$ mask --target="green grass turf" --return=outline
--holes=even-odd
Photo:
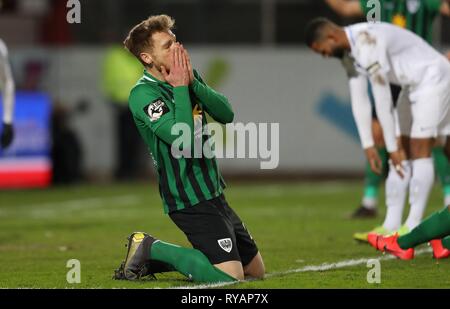
[[[0,288],[28,287],[33,288],[136,288],[168,287],[194,285],[176,273],[158,275],[159,281],[128,282],[111,280],[112,273],[125,255],[125,238],[131,231],[142,230],[166,241],[188,246],[186,238],[163,212],[155,184],[133,184],[82,186],[25,191],[0,191]],[[351,220],[347,217],[359,203],[362,187],[361,183],[335,182],[321,183],[269,183],[265,184],[231,183],[226,191],[227,199],[243,220],[256,240],[264,259],[268,273],[279,272],[308,266],[369,257],[382,257],[379,253],[367,245],[354,242],[351,237],[353,232],[367,230],[380,223],[383,216],[376,220]],[[381,284],[368,284],[366,278],[368,270],[366,264],[319,272],[306,272],[272,277],[262,281],[241,283],[231,287],[236,288],[415,288],[450,287],[450,260],[436,261],[431,258],[431,253],[426,253],[411,261],[389,260],[381,261]],[[70,259],[78,259],[81,263],[81,284],[68,284],[66,280],[66,262]],[[427,214],[442,207],[441,187],[436,186],[433,192]]]

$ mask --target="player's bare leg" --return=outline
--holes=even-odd
[[[242,265],[240,261],[228,261],[223,263],[215,264],[214,266],[237,280],[243,280],[244,278],[244,271]]]
[[[261,255],[259,251],[257,254],[251,261],[248,265],[244,266],[244,275],[246,278],[248,277],[256,279],[263,279],[265,274],[265,268],[263,260]]]

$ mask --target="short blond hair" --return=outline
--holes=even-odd
[[[168,32],[173,29],[175,24],[175,20],[171,17],[167,15],[163,14],[161,15],[155,15],[151,16],[137,25],[132,28],[123,43],[126,49],[131,53],[145,66],[148,65],[140,58],[140,54],[147,48],[153,48],[153,42],[152,37],[154,33],[161,32]]]

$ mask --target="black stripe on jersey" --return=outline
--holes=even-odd
[[[199,158],[201,159],[197,159],[201,168],[202,174],[205,182],[211,195],[213,195],[215,192],[216,191],[213,183],[208,172],[208,168],[206,164],[205,158]]]
[[[411,14],[411,31],[416,33],[420,36],[423,37],[423,33],[421,33],[423,30],[423,28],[418,31],[417,30],[417,19],[419,18],[418,13],[414,14]]]
[[[430,45],[433,38],[431,36],[431,38],[429,37],[430,29],[429,29],[431,21],[429,20],[433,18],[432,13],[428,10],[426,10],[424,15],[425,15],[423,22],[423,28],[422,30],[423,32],[421,36],[423,38],[428,42],[428,39],[430,39]]]
[[[186,168],[188,177],[192,187],[193,188],[197,198],[200,201],[202,201],[206,199],[196,178],[195,177],[193,169],[193,159],[189,158],[187,158],[185,159],[187,167]]]
[[[174,158],[173,157],[170,151],[168,153],[174,174],[177,190],[179,194],[181,199],[186,207],[190,207],[191,203],[187,194],[184,188],[184,187],[180,174],[181,174],[180,169],[180,165],[178,161]]]
[[[168,207],[169,212],[176,211],[177,207],[175,199],[170,190],[169,183],[168,184],[167,170],[164,164],[163,160],[160,160],[160,164],[159,168],[160,168],[159,174],[160,180],[160,193],[163,197]],[[158,142],[161,143],[161,141]]]

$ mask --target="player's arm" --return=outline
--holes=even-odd
[[[358,131],[362,147],[366,149],[374,146],[374,142],[372,132],[371,121],[372,123],[372,110],[370,101],[367,89],[368,84],[367,77],[360,75],[358,75],[349,79],[349,87],[351,98],[351,103],[352,111],[354,118]]]
[[[3,94],[3,114],[2,125],[3,123],[1,138],[1,148],[6,148],[11,144],[13,137],[13,128],[12,124],[13,120],[14,102],[15,86],[10,66],[8,59],[8,55],[7,50],[5,45],[0,40],[0,82],[1,90]]]
[[[368,81],[366,76],[361,75],[357,75],[349,76],[349,86],[351,97],[351,105],[353,114],[360,138],[361,144],[372,170],[376,173],[381,174],[382,172],[382,162],[374,145],[372,130],[372,109],[368,92]]]
[[[386,74],[380,71],[371,75],[370,79],[372,87],[378,119],[382,127],[386,148],[389,153],[390,159],[398,174],[403,178],[402,160],[405,160],[406,156],[403,150],[398,147],[395,131],[395,115],[394,117],[395,110],[393,106],[393,102],[392,95]]]
[[[391,153],[397,151],[398,149],[397,141],[395,133],[395,120],[394,113],[393,100],[391,92],[389,83],[386,75],[381,72],[376,73],[371,75],[370,80],[372,86],[372,90],[375,102],[375,106],[377,113],[378,118],[382,126],[383,130],[383,134],[387,150]]]
[[[188,67],[190,83],[190,87],[194,95],[198,98],[201,103],[203,109],[215,120],[219,122],[224,124],[232,122],[234,118],[234,113],[230,104],[225,96],[217,92],[210,87],[204,82],[200,76],[197,71],[193,70],[189,54],[185,48],[181,46],[183,53],[185,61]]]
[[[363,16],[363,13],[362,4],[360,0],[325,0],[326,3],[338,14],[344,17],[359,17]]]
[[[173,108],[169,108],[168,104],[161,94],[151,91],[143,86],[139,86],[131,92],[129,100],[130,109],[134,117],[140,120],[142,125],[149,127],[155,134],[159,138],[168,144],[172,144],[176,139],[180,137],[183,132],[178,129],[177,125],[181,124],[184,128],[188,129],[189,137],[192,143],[194,132],[194,127],[191,103],[190,99],[188,86],[182,86],[173,88],[174,101]]]
[[[202,102],[202,106],[209,115],[215,120],[223,124],[230,123],[234,120],[234,113],[232,107],[227,98],[223,95],[217,92],[207,85],[201,78],[197,71],[194,71],[194,79],[190,86],[193,92],[198,99]]]

